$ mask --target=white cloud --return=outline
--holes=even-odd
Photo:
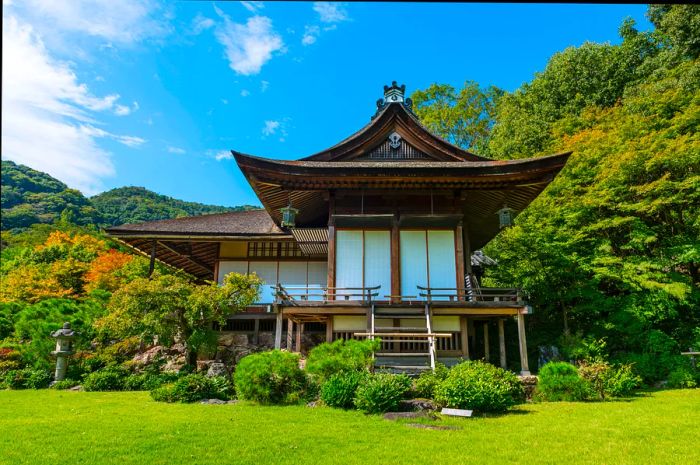
[[[328,23],[333,23],[345,21],[349,19],[349,18],[346,8],[346,4],[341,2],[314,2],[313,8],[319,15],[321,22]]]
[[[102,187],[101,178],[113,175],[114,169],[109,153],[98,145],[97,139],[107,137],[129,146],[135,146],[145,143],[143,139],[132,136],[115,135],[95,126],[94,112],[116,109],[116,102],[119,96],[115,94],[99,97],[92,94],[86,84],[79,82],[70,65],[53,60],[41,39],[31,26],[22,23],[12,15],[6,15],[3,21],[3,65],[2,134],[3,157],[48,173],[87,194],[98,193]]]
[[[178,154],[184,154],[187,152],[183,149],[178,147],[170,146],[166,149],[169,153]]]
[[[260,88],[261,92],[265,92],[268,88],[269,86],[269,82],[265,80],[264,80],[260,82],[262,83],[261,84]]]
[[[225,150],[219,150],[221,151],[216,151],[213,155],[216,161],[221,161],[226,159],[231,158],[231,154],[229,151]]]
[[[268,120],[264,122],[264,126],[262,130],[263,135],[269,136],[270,135],[274,135],[277,130],[280,126],[281,123],[278,121],[272,120]]]
[[[244,89],[242,90],[241,90],[240,94],[242,97],[246,97],[250,95],[250,91]]]
[[[228,105],[229,101],[226,99],[221,99],[221,101],[224,105]]]
[[[258,10],[264,8],[264,2],[262,1],[240,1],[241,5],[245,7],[248,11],[255,13]]]
[[[254,16],[249,18],[245,24],[239,24],[232,21],[221,10],[217,9],[224,21],[223,25],[218,26],[215,33],[217,40],[224,46],[226,56],[229,61],[229,65],[237,74],[246,75],[258,74],[261,70],[262,66],[270,60],[274,52],[283,50],[284,44],[280,35],[275,31],[269,18],[262,16]]]
[[[123,105],[117,104],[115,107],[114,113],[118,116],[125,116],[130,114],[131,112],[131,108]]]
[[[209,29],[215,25],[215,21],[211,18],[205,17],[199,13],[195,17],[192,22],[192,29],[191,33],[195,35],[199,34],[205,30]]]
[[[122,44],[133,44],[152,37],[160,36],[169,32],[169,26],[164,22],[160,4],[154,0],[80,0],[60,1],[27,0],[14,5],[38,30],[47,35],[65,32],[76,32]]]
[[[310,45],[316,42],[317,38],[320,33],[320,27],[316,25],[310,26],[305,26],[305,31],[301,41],[303,45]]]

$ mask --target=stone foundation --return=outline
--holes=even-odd
[[[532,397],[536,388],[538,381],[538,377],[533,375],[529,375],[525,376],[518,376],[518,377],[524,385],[525,395],[528,401],[532,400]]]

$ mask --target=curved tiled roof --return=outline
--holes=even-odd
[[[149,234],[170,235],[235,236],[280,235],[286,235],[274,222],[266,210],[238,211],[154,221],[142,223],[121,225],[107,229],[108,234],[118,237],[126,235]]]

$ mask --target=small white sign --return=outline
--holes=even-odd
[[[471,417],[473,412],[472,410],[457,409],[449,408],[444,408],[441,410],[441,414],[451,416],[467,417]]]

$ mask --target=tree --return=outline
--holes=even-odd
[[[222,285],[214,283],[207,285],[197,285],[186,279],[171,275],[155,275],[150,278],[137,278],[116,291],[112,296],[108,305],[109,314],[96,323],[97,328],[102,332],[118,338],[137,336],[144,342],[169,345],[176,341],[184,343],[188,364],[195,365],[199,349],[209,348],[213,342],[212,323],[224,324],[227,315],[240,311],[257,300],[262,282],[256,275],[244,275],[233,273],[226,276]]]
[[[480,152],[485,152],[488,147],[496,101],[503,92],[493,86],[483,90],[474,81],[466,81],[462,89],[458,91],[450,85],[434,83],[425,90],[416,90],[411,97],[414,103],[414,109],[421,122],[432,132],[460,147],[467,148]]]

